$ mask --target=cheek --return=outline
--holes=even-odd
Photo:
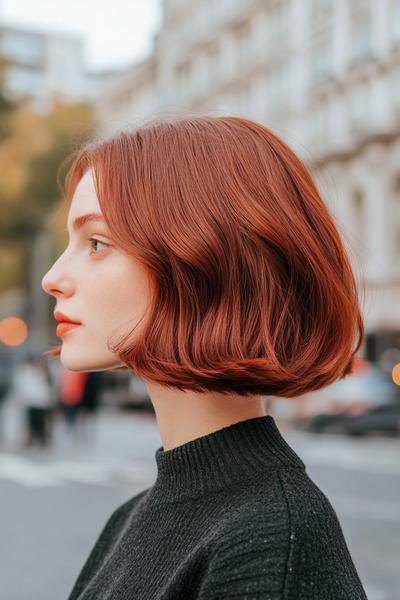
[[[130,320],[137,320],[141,317],[147,306],[149,292],[147,279],[143,273],[128,263],[115,261],[115,262],[107,273],[98,273],[98,276],[94,278],[93,284],[88,292],[90,298],[89,319],[95,315],[97,320],[101,319],[102,322],[111,326],[118,326]]]

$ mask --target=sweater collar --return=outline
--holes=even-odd
[[[164,450],[162,445],[155,452],[157,476],[153,489],[154,493],[160,492],[165,499],[177,498],[186,495],[195,496],[202,493],[231,485],[252,475],[271,468],[297,467],[305,470],[305,464],[284,439],[271,415],[264,415],[237,422],[168,450]]]

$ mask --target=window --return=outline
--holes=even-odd
[[[393,191],[393,203],[392,205],[393,209],[393,213],[390,217],[394,227],[394,235],[393,244],[394,254],[393,258],[396,262],[395,264],[399,265],[400,253],[400,173],[395,180]]]
[[[268,104],[274,113],[275,112],[285,106],[287,106],[289,87],[289,63],[281,63],[275,67],[270,76],[268,87]]]
[[[350,92],[350,121],[352,128],[361,130],[367,126],[370,115],[369,106],[369,102],[370,100],[369,95],[368,82],[366,82],[357,84]]]
[[[239,26],[234,29],[235,40],[236,50],[236,63],[239,70],[245,66],[251,52],[250,44],[251,36],[250,38],[251,28],[249,22],[245,22]]]
[[[319,104],[311,108],[310,121],[311,143],[316,145],[316,147],[323,147],[327,143],[329,132],[329,113],[327,100],[320,100]]]
[[[25,95],[25,94],[34,95],[39,92],[41,80],[41,75],[40,71],[23,67],[24,66],[12,66],[8,71],[6,80],[8,89],[13,93]]]
[[[44,63],[45,57],[45,38],[38,35],[22,32],[4,30],[2,34],[1,44],[2,52],[11,59],[22,64],[36,66],[40,66]]]
[[[185,98],[188,93],[188,89],[190,85],[191,67],[191,62],[186,62],[178,65],[175,70],[175,74],[177,87],[177,95],[179,100]]]
[[[332,61],[333,51],[332,47],[331,32],[326,32],[324,35],[315,40],[311,48],[311,76],[313,81],[316,82],[326,79],[332,74],[332,67],[333,69]]]
[[[390,76],[390,97],[392,98],[393,102],[396,107],[400,107],[400,64],[391,70]]]
[[[392,28],[392,36],[395,41],[400,41],[400,0],[391,0],[390,11],[390,20]]]
[[[312,31],[318,31],[322,29],[326,29],[332,27],[333,24],[334,10],[333,0],[313,0],[311,6]]]
[[[219,52],[218,43],[214,42],[209,46],[207,50],[208,72],[208,79],[211,84],[213,84],[218,80],[219,68]]]
[[[268,42],[269,50],[271,53],[285,46],[290,38],[289,31],[289,8],[287,0],[277,2],[272,6],[267,17],[268,29]]]
[[[371,8],[369,0],[352,0],[351,21],[351,33],[352,55],[354,60],[357,61],[369,57],[372,52],[372,35]]]
[[[363,193],[359,189],[355,189],[352,194],[351,199],[352,235],[356,245],[356,250],[358,255],[362,262],[365,262],[368,245],[367,244],[367,234],[365,200]]]
[[[311,72],[312,80],[317,82],[330,76],[333,66],[333,40],[334,18],[334,9],[332,0],[313,0],[311,7]]]

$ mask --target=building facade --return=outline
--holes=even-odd
[[[6,74],[5,84],[8,95],[16,99],[29,96],[31,108],[35,111],[45,113],[52,108],[52,95],[56,94],[67,101],[75,101],[88,98],[89,92],[84,62],[84,45],[82,37],[51,32],[40,32],[32,30],[2,25],[0,29],[0,52],[7,60],[9,65]]]
[[[323,197],[334,215],[348,249],[356,274],[366,287],[363,308],[368,335],[397,332],[400,348],[400,0],[215,0],[164,0],[162,26],[155,36],[153,54],[145,61],[119,76],[98,102],[99,119],[104,135],[156,114],[175,113],[237,114],[260,121],[284,139],[310,167]]]

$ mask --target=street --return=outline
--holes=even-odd
[[[56,424],[54,446],[51,450],[23,450],[4,448],[0,455],[0,492],[2,500],[2,511],[0,515],[2,596],[8,600],[53,600],[67,597],[82,565],[109,515],[122,502],[154,482],[156,474],[154,452],[161,443],[154,415],[148,413],[116,412],[112,410],[104,410],[98,415],[94,437],[76,444],[68,444],[60,423]],[[399,600],[400,577],[398,566],[400,551],[400,482],[399,439],[380,438],[352,439],[334,434],[317,435],[291,430],[276,420],[283,436],[304,461],[309,475],[329,498],[339,517],[348,545],[369,600]]]

